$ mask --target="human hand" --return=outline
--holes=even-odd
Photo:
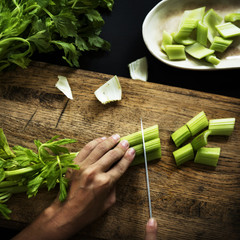
[[[115,184],[125,172],[134,158],[135,154],[135,150],[131,148],[126,140],[119,142],[120,136],[116,134],[108,138],[99,138],[92,141],[85,146],[79,153],[74,161],[80,166],[80,170],[69,169],[66,175],[70,182],[70,186],[67,198],[62,204],[57,197],[54,202],[27,228],[20,233],[15,239],[41,239],[45,240],[49,239],[53,240],[66,239],[73,235],[87,225],[95,220],[105,212],[110,207],[115,203],[116,199]]]
[[[156,219],[152,218],[150,218],[147,223],[146,225],[145,240],[156,240],[157,238],[157,224]]]

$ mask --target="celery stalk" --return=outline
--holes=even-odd
[[[232,13],[225,15],[224,19],[226,23],[227,22],[234,22],[240,20],[240,13]]]
[[[158,149],[161,148],[160,139],[161,138],[157,138],[155,139],[150,140],[146,142],[145,141],[145,145],[146,151],[147,153]],[[135,149],[135,155],[137,156],[143,154],[143,144],[139,144],[132,147]]]
[[[215,26],[217,30],[220,34],[222,37],[227,38],[238,36],[240,35],[240,28],[239,28],[230,22],[225,23],[221,24]]]
[[[206,61],[213,64],[213,65],[217,65],[221,62],[220,61],[214,54],[212,54],[205,57],[205,59]]]
[[[185,52],[184,49],[185,51],[185,46],[181,45],[166,45],[165,48],[165,52],[166,52],[169,59],[172,60],[185,60],[186,58]]]
[[[221,37],[216,36],[213,41],[210,47],[210,49],[211,49],[218,52],[224,52],[229,46],[232,42],[232,40],[228,40]]]
[[[207,165],[215,167],[217,166],[218,161],[220,154],[220,148],[209,148],[203,147],[198,150],[194,160],[195,163],[198,163]]]
[[[199,21],[197,27],[197,42],[198,42],[204,46],[207,47],[207,45],[208,37],[207,39],[208,33],[208,27],[204,25],[201,21]]]
[[[201,59],[209,55],[214,53],[214,50],[209,49],[200,44],[200,43],[197,42],[192,45],[188,46],[186,46],[186,49],[185,47],[187,53],[193,57],[197,59]]]
[[[196,151],[202,147],[206,146],[208,142],[207,139],[210,134],[211,134],[211,130],[206,130],[200,134],[193,139],[191,143],[194,150],[195,151]]]
[[[176,165],[178,166],[188,161],[193,159],[194,157],[194,151],[192,146],[191,143],[188,144],[178,149],[173,152],[173,155],[175,159]]]
[[[184,126],[183,126],[178,129],[173,133],[172,132],[171,137],[177,147],[178,147],[183,143],[190,137],[191,137],[191,133],[189,129],[185,124]]]
[[[232,133],[234,129],[235,123],[235,118],[225,118],[221,119],[213,119],[209,120],[209,130],[211,130],[211,135],[225,135],[230,136]]]
[[[189,121],[187,122],[187,126],[189,129],[192,135],[193,136],[199,132],[203,129],[208,126],[208,120],[204,112],[205,111],[202,111]]]
[[[168,45],[172,45],[173,41],[173,38],[171,34],[164,30],[163,33],[161,48],[165,53],[165,46]]]
[[[142,135],[141,131],[140,131],[133,133],[129,135],[122,137],[121,140],[127,140],[129,143],[130,147],[140,144],[142,144]],[[144,129],[144,136],[145,142],[146,142],[153,139],[159,138],[159,130],[158,125],[155,125],[148,128]]]

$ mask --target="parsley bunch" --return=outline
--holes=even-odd
[[[36,195],[40,187],[47,187],[48,191],[54,188],[59,183],[59,200],[64,201],[67,196],[67,190],[68,182],[65,176],[65,174],[68,168],[79,169],[78,165],[74,164],[73,159],[76,157],[77,153],[69,153],[68,149],[62,146],[64,145],[76,142],[74,139],[63,139],[57,140],[58,136],[54,137],[45,143],[41,143],[38,139],[34,141],[37,148],[37,154],[30,149],[19,146],[13,147],[13,152],[10,148],[2,129],[0,127],[0,212],[5,218],[9,219],[9,215],[12,211],[5,204],[13,194],[23,192],[25,192],[29,198]]]
[[[71,66],[79,67],[78,59],[82,52],[86,51],[102,49],[106,50],[110,50],[110,44],[99,36],[103,25],[104,21],[99,11],[100,8],[106,8],[112,10],[114,0],[0,0],[0,71],[13,65],[17,65],[25,69],[30,62],[30,58],[34,52],[45,53],[51,52],[59,49],[63,51],[63,58]]]

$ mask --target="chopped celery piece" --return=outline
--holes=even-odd
[[[189,121],[186,123],[188,124],[186,124],[190,131],[192,135],[193,136],[199,132],[203,129],[208,126],[208,120],[203,110],[202,112],[201,112],[194,117]]]
[[[144,138],[145,142],[146,142],[153,139],[159,138],[159,130],[158,125],[155,125],[148,128],[144,129]],[[131,147],[142,143],[142,135],[141,131],[139,131],[123,137],[122,136],[121,140],[125,139],[126,140],[129,142],[130,146]]]
[[[218,65],[220,63],[220,59],[218,59],[214,54],[210,54],[212,55],[209,55],[205,57],[206,61],[212,63],[214,65]]]
[[[220,34],[222,37],[227,38],[238,36],[240,35],[240,28],[239,28],[230,22],[225,23],[221,24],[215,26],[217,30]]]
[[[199,7],[201,8],[197,8],[192,10],[185,10],[183,16],[182,21],[183,23],[185,19],[188,18],[194,19],[199,21],[200,19],[200,22],[203,18],[205,11],[205,7]]]
[[[194,153],[193,148],[191,144],[191,143],[188,144],[178,149],[173,152],[173,155],[175,159],[176,165],[178,166],[190,160],[194,159]]]
[[[188,46],[186,46],[186,49],[185,47],[187,53],[193,57],[197,59],[201,59],[209,55],[214,53],[214,50],[209,49],[200,44],[200,43],[197,42],[192,45]]]
[[[218,33],[215,27],[217,25],[221,23],[223,19],[220,15],[219,15],[212,9],[210,9],[205,15],[203,18],[203,24],[208,27],[208,39],[211,43],[212,42],[214,38]]]
[[[64,76],[58,76],[58,80],[59,79],[55,85],[55,87],[56,87],[62,92],[70,99],[73,100],[72,92],[70,86],[66,77]]]
[[[224,18],[225,22],[234,22],[240,20],[240,13],[229,13],[231,14],[227,14]]]
[[[178,147],[183,143],[190,137],[191,137],[191,133],[189,129],[185,124],[184,126],[183,126],[178,129],[173,133],[172,132],[171,137],[177,147]]]
[[[173,38],[171,34],[164,30],[163,33],[161,48],[164,52],[165,50],[165,46],[168,45],[172,45],[173,41]]]
[[[145,143],[146,152],[150,152],[158,149],[161,148],[160,139],[161,138],[155,138],[157,139],[153,139],[146,142]],[[142,154],[143,152],[143,144],[139,144],[132,147],[135,149],[135,155],[137,156]]]
[[[148,152],[146,153],[147,159],[148,162],[153,160],[160,159],[161,157],[161,148],[158,149],[150,152]],[[143,154],[141,155],[135,156],[135,157],[132,163],[131,162],[131,166],[134,166],[139,164],[144,163],[144,158]]]
[[[202,147],[206,146],[208,142],[207,139],[210,134],[211,134],[211,130],[206,130],[200,134],[193,139],[191,143],[194,150],[195,151],[196,151]]]
[[[232,133],[234,129],[235,123],[235,118],[225,118],[221,119],[213,119],[209,120],[209,130],[211,130],[211,135],[225,135],[230,136]]]
[[[136,79],[144,81],[147,81],[148,75],[148,65],[146,56],[141,58],[134,61],[129,64],[128,64],[130,75],[132,79]]]
[[[221,37],[216,36],[214,39],[214,40],[211,45],[210,48],[211,49],[218,52],[224,52],[232,42],[232,40],[228,40]]]
[[[186,58],[185,52],[184,49],[185,51],[185,46],[181,45],[166,45],[165,48],[165,50],[169,59],[172,60],[185,60]]]
[[[198,42],[204,46],[206,47],[207,46],[207,42],[208,38],[207,39],[208,33],[208,27],[204,25],[201,21],[199,21],[197,27],[197,42]]]
[[[207,165],[216,167],[217,165],[220,154],[220,148],[209,148],[203,147],[198,150],[194,160],[195,163],[198,163]]]

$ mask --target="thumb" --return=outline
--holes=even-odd
[[[146,225],[145,240],[156,240],[157,238],[157,224],[156,219],[152,218],[150,218],[147,223]]]

